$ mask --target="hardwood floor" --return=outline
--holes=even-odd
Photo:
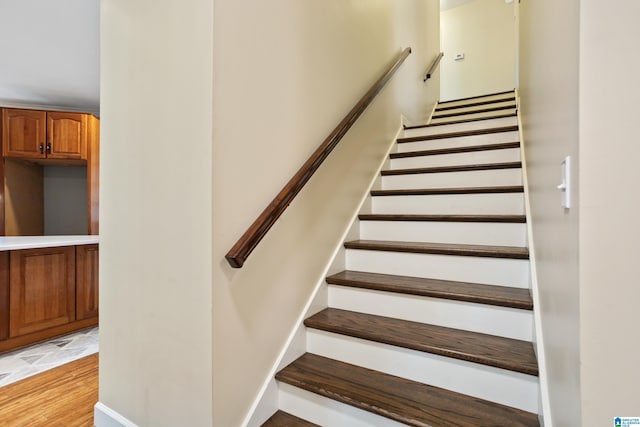
[[[94,354],[23,380],[0,388],[0,427],[93,427],[93,408],[98,399],[98,353]]]

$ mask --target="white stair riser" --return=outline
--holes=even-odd
[[[433,117],[429,124],[434,124],[458,120],[471,119],[480,119],[484,118],[491,117],[497,114],[515,114],[517,109],[513,108],[511,109],[507,109],[487,112],[466,114],[444,117]],[[449,111],[445,113],[450,114],[459,112],[458,110],[454,111]]]
[[[454,137],[402,143],[397,144],[397,152],[405,152],[425,150],[436,149],[472,146],[519,141],[519,135],[518,131],[512,131],[508,132],[500,132],[488,134],[475,135],[459,137]]]
[[[492,119],[482,120],[465,123],[453,124],[430,127],[411,129],[404,130],[404,136],[406,137],[428,135],[443,133],[464,131],[490,128],[508,126],[513,126],[517,125],[517,117],[511,116],[512,117],[507,117]],[[446,122],[443,118],[441,121]],[[449,121],[455,121],[454,119]]]
[[[529,288],[529,264],[528,260],[480,257],[406,253],[347,249],[346,254],[346,268],[350,270],[384,274],[400,275],[477,283],[525,288]]]
[[[382,177],[382,189],[386,190],[407,189],[442,188],[479,187],[502,186],[515,186],[522,185],[522,176],[521,169],[498,169],[494,170],[488,170],[457,172],[445,172],[439,173],[417,174],[388,175]]]
[[[375,427],[406,427],[406,425],[357,408],[284,383],[279,383],[279,409],[319,425],[324,426]]]
[[[493,117],[497,114],[516,114],[516,108],[511,108],[513,109],[494,111],[490,111],[483,113],[463,114],[454,116],[444,117],[434,117],[428,124],[434,124],[454,122],[458,120],[467,120],[471,119],[476,120],[480,120],[489,117]]]
[[[430,324],[515,339],[532,341],[533,320],[532,311],[467,302],[380,291],[343,286],[329,285],[329,307],[422,323]]]
[[[360,221],[360,238],[367,240],[423,241],[428,242],[508,246],[526,246],[526,224],[520,223],[492,223],[470,222],[442,222],[394,221]]]
[[[493,103],[489,104],[477,105],[473,106],[465,105],[459,105],[454,108],[450,108],[454,106],[446,105],[439,105],[434,112],[434,116],[442,114],[452,114],[464,112],[481,111],[486,109],[490,109],[504,107],[508,107],[513,106],[515,109],[515,101],[511,100],[506,101]],[[448,108],[445,110],[440,110],[440,108]]]
[[[491,214],[520,215],[524,214],[524,201],[522,193],[499,193],[495,194],[464,194],[401,196],[378,196],[372,197],[372,212],[380,214]]]
[[[421,168],[449,166],[455,166],[475,164],[482,164],[512,162],[520,162],[520,148],[512,148],[510,149],[490,150],[471,152],[411,157],[391,159],[389,169],[398,169]]]
[[[514,98],[514,93],[512,92],[510,93],[505,93],[496,95],[482,96],[481,97],[464,100],[449,102],[446,100],[441,100],[439,104],[440,107],[450,107],[470,104],[473,103],[483,102],[493,100],[506,100]]]
[[[538,412],[538,381],[537,377],[474,363],[393,346],[308,328],[307,350],[312,353],[401,377],[513,407],[531,412]]]

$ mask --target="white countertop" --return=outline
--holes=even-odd
[[[0,251],[38,248],[68,246],[78,245],[99,243],[99,236],[95,235],[80,235],[78,236],[14,236],[0,237]]]

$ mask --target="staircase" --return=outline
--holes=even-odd
[[[329,307],[305,319],[307,352],[277,373],[280,409],[263,426],[312,426],[349,427],[372,426],[538,426],[538,369],[533,346],[533,305],[529,290],[529,265],[519,140],[513,91],[438,104],[429,125],[406,128],[390,158],[389,167],[381,173],[382,188],[371,192],[372,212],[359,215],[360,240],[345,242],[347,270],[327,278]]]

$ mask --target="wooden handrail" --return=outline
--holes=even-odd
[[[297,195],[315,172],[352,126],[401,65],[411,52],[411,48],[406,48],[400,53],[395,61],[373,85],[322,143],[259,216],[234,245],[225,257],[231,266],[235,268],[241,268],[250,254]]]
[[[422,80],[426,82],[429,78],[430,79],[435,70],[439,64],[440,61],[444,55],[444,53],[440,52],[433,61],[430,65],[428,69],[425,74],[424,80]]]

